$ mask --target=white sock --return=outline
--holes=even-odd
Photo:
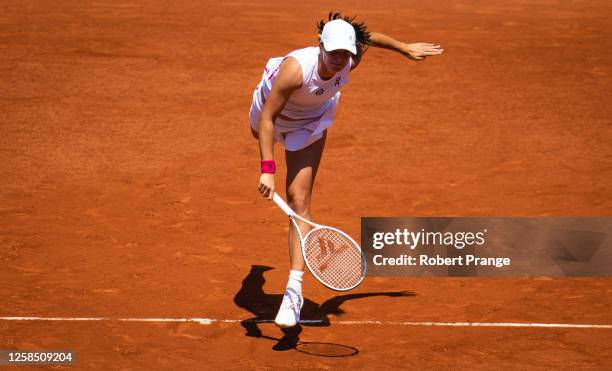
[[[303,271],[291,270],[290,272],[289,279],[287,284],[287,288],[290,288],[294,290],[301,295],[301,289],[304,272]]]

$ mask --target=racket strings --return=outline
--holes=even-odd
[[[342,233],[336,230],[328,228],[317,228],[309,234],[304,244],[304,254],[310,270],[314,274],[322,281],[332,287],[339,289],[345,289],[350,288],[358,284],[365,274],[365,264],[359,246],[355,244],[352,240]]]

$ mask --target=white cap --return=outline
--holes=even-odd
[[[349,51],[354,55],[357,53],[356,48],[356,37],[354,28],[351,24],[341,19],[336,19],[326,23],[322,31],[320,39],[326,51],[331,51],[339,49],[344,49]]]

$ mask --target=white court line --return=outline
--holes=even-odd
[[[573,324],[551,323],[524,323],[502,322],[496,323],[464,322],[418,322],[396,321],[373,321],[369,320],[359,321],[352,321],[341,320],[337,321],[331,321],[330,324],[347,325],[367,325],[420,326],[461,327],[499,327],[522,328],[562,328],[585,329],[612,329],[612,325],[596,324]],[[243,321],[258,323],[272,323],[274,320],[249,320],[227,319],[199,318],[115,318],[93,317],[79,317],[75,318],[65,317],[0,317],[0,321],[104,321],[127,322],[153,322],[158,323],[169,322],[173,323],[180,322],[193,322],[205,325],[209,325],[215,323],[239,323]],[[328,322],[324,320],[303,320],[299,323],[310,324],[324,324]]]

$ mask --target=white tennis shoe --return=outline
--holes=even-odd
[[[287,328],[292,327],[298,324],[300,318],[300,314],[303,304],[303,296],[293,289],[291,288],[287,288],[284,294],[282,302],[279,310],[277,315],[275,319],[275,324],[282,328]]]

